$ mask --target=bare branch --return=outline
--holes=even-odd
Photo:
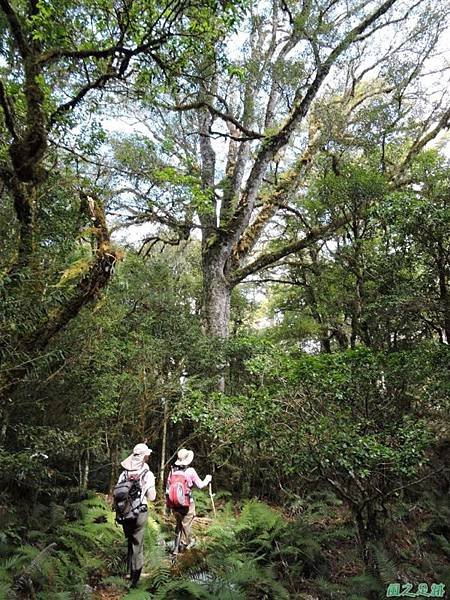
[[[166,245],[178,246],[183,240],[182,236],[181,238],[163,238],[159,236],[152,236],[144,239],[142,242],[141,248],[139,249],[138,254],[143,256],[145,258],[150,254],[155,245],[159,242],[163,243],[162,244],[161,253]]]
[[[366,39],[376,32],[388,26],[398,24],[406,20],[410,15],[413,10],[418,6],[424,2],[424,0],[418,0],[416,3],[409,7],[407,11],[400,17],[396,19],[387,20],[383,23],[381,23],[363,35],[358,36],[357,41],[362,41]]]
[[[182,105],[161,105],[162,107],[172,111],[183,112],[197,109],[206,108],[211,112],[212,116],[216,116],[227,122],[231,123],[238,129],[245,134],[246,138],[238,138],[222,133],[217,132],[217,134],[229,137],[238,141],[256,139],[262,139],[265,135],[247,128],[232,115],[221,111],[205,101],[198,101]]]
[[[242,196],[231,225],[231,231],[236,241],[247,225],[252,211],[258,190],[268,164],[282,147],[287,144],[292,134],[302,120],[307,114],[311,104],[318,92],[321,85],[339,56],[344,52],[356,41],[358,36],[366,30],[392,7],[399,0],[387,0],[377,9],[346,34],[344,38],[331,52],[318,69],[315,78],[308,88],[302,99],[296,103],[285,123],[277,133],[266,138],[261,146],[249,176],[247,185]]]
[[[442,114],[436,125],[429,131],[415,140],[412,144],[405,158],[401,163],[393,179],[394,186],[401,184],[401,177],[405,170],[409,165],[414,157],[425,147],[427,143],[434,139],[442,129],[450,127],[450,107],[448,107]]]
[[[79,90],[75,97],[74,97],[69,101],[59,106],[52,114],[50,118],[50,128],[55,125],[59,117],[76,107],[84,98],[88,93],[90,91],[96,89],[101,89],[110,80],[118,76],[116,72],[111,72],[102,75],[92,82],[88,83]]]

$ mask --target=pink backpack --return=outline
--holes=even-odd
[[[188,508],[190,504],[190,499],[191,497],[189,485],[184,471],[172,470],[167,480],[166,493],[166,506],[171,509],[182,508]]]

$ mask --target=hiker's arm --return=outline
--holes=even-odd
[[[154,485],[153,487],[149,488],[146,493],[146,496],[149,501],[154,501],[156,498],[156,489]]]
[[[148,486],[145,493],[146,498],[150,501],[154,501],[156,497],[155,478],[153,474],[149,471],[146,475],[145,477],[146,481],[146,486]]]
[[[207,486],[210,482],[212,478],[212,476],[210,475],[206,475],[205,479],[201,480],[194,468],[192,471],[191,475],[193,484],[198,488],[201,489]]]

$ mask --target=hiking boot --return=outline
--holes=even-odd
[[[137,587],[138,581],[139,581],[142,569],[137,569],[139,570],[134,570],[131,572],[131,576],[130,578],[131,582],[130,584],[130,588],[134,588]]]
[[[192,538],[186,548],[186,549],[190,549],[195,547],[196,545],[196,539],[194,538]]]

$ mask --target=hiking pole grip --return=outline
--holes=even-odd
[[[213,511],[214,516],[216,516],[216,510],[213,496],[212,489],[212,485],[210,482],[208,485],[210,498],[211,500]]]

